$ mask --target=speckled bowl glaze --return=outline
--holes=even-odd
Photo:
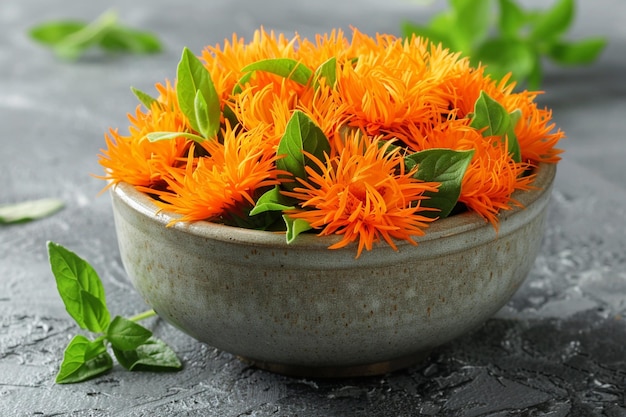
[[[167,212],[159,212],[149,197],[127,184],[118,184],[111,191],[116,228],[122,260],[133,285],[162,318],[198,340],[241,357],[259,367],[284,374],[314,377],[341,377],[378,374],[409,366],[423,360],[431,350],[477,327],[501,308],[511,297],[526,277],[540,247],[545,214],[556,169],[554,165],[541,164],[537,171],[536,190],[516,193],[514,198],[525,207],[501,213],[499,231],[474,214],[464,213],[434,222],[416,246],[399,243],[397,252],[382,244],[356,258],[354,246],[338,250],[327,250],[334,238],[300,234],[295,243],[287,245],[283,234],[243,229],[205,222],[165,227],[175,217]]]

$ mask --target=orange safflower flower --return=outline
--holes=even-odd
[[[308,181],[301,181],[302,186],[284,194],[300,201],[301,210],[293,210],[286,212],[292,218],[305,220],[322,235],[343,234],[343,239],[329,247],[333,249],[340,248],[358,240],[357,258],[364,249],[371,250],[374,243],[382,239],[395,249],[394,239],[406,240],[414,244],[413,236],[424,234],[424,229],[432,219],[419,214],[424,210],[419,203],[425,191],[436,191],[438,184],[421,182],[413,178],[413,172],[405,172],[403,160],[398,150],[393,151],[389,150],[390,141],[380,147],[377,140],[364,136],[359,132],[352,132],[346,139],[345,146],[335,158],[327,157],[325,161],[321,161],[310,155],[316,167],[307,166]]]
[[[111,129],[105,137],[106,149],[101,150],[99,157],[100,164],[106,168],[106,173],[102,178],[109,180],[111,185],[118,182],[127,182],[136,186],[151,187],[158,187],[164,184],[167,168],[175,165],[180,157],[185,154],[189,146],[188,141],[183,138],[178,138],[170,141],[150,142],[144,138],[150,132],[161,131],[182,132],[188,129],[187,121],[179,109],[174,90],[169,82],[164,85],[157,84],[157,89],[160,93],[157,103],[153,104],[147,112],[143,112],[138,105],[134,116],[128,113],[128,118],[131,123],[129,135],[121,135],[117,130]]]
[[[519,142],[523,160],[527,161],[557,163],[560,159],[559,154],[563,152],[561,149],[556,148],[557,143],[566,136],[561,129],[556,129],[556,125],[552,121],[552,112],[547,109],[539,109],[535,100],[538,93],[533,92],[524,91],[504,97],[503,101],[503,105],[511,111],[518,108],[522,113],[521,121],[516,125],[515,132]]]
[[[475,151],[465,173],[458,202],[497,227],[498,213],[517,204],[512,198],[513,191],[531,189],[534,176],[527,173],[540,162],[557,163],[561,151],[555,147],[565,134],[555,128],[550,110],[537,108],[537,92],[516,92],[508,76],[497,82],[486,75],[483,67],[472,67],[469,60],[420,38],[402,39],[389,35],[368,36],[353,28],[351,39],[340,30],[308,40],[296,34],[292,37],[257,29],[249,42],[235,35],[221,45],[206,47],[200,57],[216,88],[221,110],[219,138],[197,144],[190,139],[195,133],[181,111],[175,89],[169,82],[155,85],[160,97],[150,108],[128,116],[130,122],[129,135],[123,135],[113,128],[105,136],[106,147],[98,157],[110,184],[124,181],[155,197],[160,208],[180,214],[180,221],[205,220],[233,224],[242,220],[267,188],[283,183],[290,174],[276,169],[277,150],[291,116],[297,109],[317,124],[329,140],[330,148],[322,161],[306,153],[312,163],[305,167],[308,176],[293,191],[282,191],[299,203],[287,215],[307,221],[321,235],[339,234],[342,240],[330,247],[339,248],[357,241],[358,255],[383,240],[396,249],[396,240],[414,241],[434,219],[424,216],[423,193],[436,191],[438,184],[419,182],[404,168],[404,155],[434,148]],[[480,131],[470,126],[474,106],[482,91],[502,105],[509,113],[519,110],[522,114],[514,130],[521,150],[521,162],[514,162],[503,137],[484,137]],[[312,74],[331,58],[336,59],[336,73],[304,83],[265,71],[256,71],[242,80],[244,67],[260,60],[285,58],[307,66]],[[149,142],[145,135],[158,131],[186,134],[175,139]]]
[[[372,49],[360,55],[353,65],[344,65],[338,74],[337,87],[341,100],[348,104],[349,124],[364,130],[368,135],[382,135],[386,139],[394,139],[402,131],[401,127],[409,123],[417,125],[432,123],[432,117],[448,110],[449,103],[439,90],[436,77],[432,75],[428,61],[428,43],[417,38],[408,41],[380,35]],[[455,65],[456,55],[450,55],[446,65]]]
[[[516,190],[528,190],[535,176],[523,174],[533,166],[528,163],[516,163],[508,153],[508,145],[499,137],[483,137],[480,132],[469,126],[470,119],[457,119],[451,118],[441,125],[431,128],[428,132],[424,133],[415,128],[409,130],[412,135],[413,141],[408,144],[409,148],[418,151],[427,149],[440,148],[456,150],[474,150],[473,158],[465,173],[458,202],[465,204],[469,210],[477,213],[497,228],[497,213],[501,210],[509,209],[511,204],[516,204],[511,199],[511,194]]]
[[[269,151],[264,141],[263,130],[240,131],[227,125],[222,131],[223,143],[212,140],[205,141],[201,145],[207,156],[196,157],[193,146],[187,157],[184,169],[172,168],[166,178],[169,190],[154,192],[160,197],[156,204],[161,208],[181,215],[180,221],[194,222],[199,220],[216,221],[230,221],[235,216],[244,216],[254,204],[259,190],[281,183],[277,178],[282,172],[276,169],[275,162],[277,157],[273,151]]]
[[[469,210],[475,212],[491,223],[497,231],[498,223],[497,214],[502,210],[508,210],[514,205],[520,205],[510,197],[517,190],[529,190],[535,175],[524,175],[532,166],[526,163],[516,163],[508,152],[507,144],[501,142],[499,138],[495,138],[497,144],[493,144],[493,138],[489,138],[475,145],[476,152],[464,176],[461,189],[461,194],[458,201],[466,205]]]

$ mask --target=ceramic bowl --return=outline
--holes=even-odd
[[[554,165],[541,164],[537,170],[536,191],[518,192],[513,197],[525,207],[501,212],[499,232],[475,214],[462,213],[434,222],[416,246],[399,242],[397,252],[382,243],[355,260],[356,249],[352,246],[338,250],[327,249],[335,238],[303,234],[288,246],[282,234],[244,229],[206,222],[180,223],[167,227],[174,215],[157,209],[150,198],[127,184],[117,184],[111,191],[115,223],[122,260],[132,283],[145,300],[163,319],[202,342],[245,359],[258,367],[285,374],[314,377],[340,377],[386,373],[422,361],[431,350],[479,326],[506,303],[526,278],[541,244],[545,214],[556,169]]]

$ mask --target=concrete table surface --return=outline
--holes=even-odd
[[[309,36],[338,27],[349,30],[350,24],[369,34],[384,32],[397,33],[403,19],[422,21],[446,4],[440,1],[428,7],[409,0],[375,0],[294,2],[278,0],[164,1],[3,0],[0,6],[0,205],[51,196],[65,200],[66,208],[44,220],[0,228],[0,416],[514,416],[626,416],[626,170],[626,144],[626,3],[620,0],[578,1],[579,14],[571,37],[597,35],[609,37],[611,43],[596,65],[573,69],[548,68],[541,102],[553,109],[555,122],[566,131],[564,160],[560,163],[542,250],[524,286],[498,314],[478,330],[437,349],[425,364],[380,377],[332,381],[289,378],[250,368],[231,355],[197,342],[156,318],[146,324],[174,348],[186,365],[182,372],[162,374],[130,373],[117,366],[104,376],[76,385],[54,385],[54,380],[66,343],[79,330],[64,310],[48,265],[45,242],[51,240],[70,248],[93,264],[103,280],[111,311],[128,317],[147,308],[128,282],[119,257],[108,195],[97,196],[104,183],[90,175],[101,173],[96,156],[103,145],[103,134],[111,126],[127,127],[126,113],[136,106],[129,85],[150,92],[155,82],[172,79],[183,45],[197,52],[230,37],[233,31],[248,37],[258,27]],[[63,62],[27,38],[27,28],[45,20],[72,17],[90,20],[113,6],[126,24],[157,32],[166,45],[164,53],[152,56],[106,56],[94,52],[74,63]],[[541,1],[525,1],[529,5],[542,5]]]

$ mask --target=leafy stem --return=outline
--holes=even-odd
[[[416,35],[424,37],[469,57],[474,65],[481,63],[486,65],[486,71],[498,80],[510,72],[513,80],[527,84],[529,89],[539,89],[542,79],[542,58],[547,58],[560,65],[578,65],[589,64],[595,61],[606,45],[606,39],[595,37],[573,42],[565,40],[564,36],[570,27],[575,17],[575,0],[556,0],[553,6],[544,10],[525,10],[513,0],[497,0],[499,11],[494,29],[492,27],[491,10],[494,2],[490,0],[449,0],[450,8],[432,18],[428,25],[420,25],[408,22],[403,25],[402,32],[405,37]]]
[[[49,21],[36,26],[30,29],[29,33],[32,39],[53,49],[57,56],[70,60],[76,60],[90,48],[97,46],[105,50],[140,54],[161,52],[162,46],[157,37],[149,32],[136,30],[119,24],[117,14],[110,9],[90,23],[81,21],[71,20]]]
[[[128,370],[165,371],[179,370],[183,365],[169,346],[153,336],[151,331],[135,322],[157,315],[153,309],[136,315],[128,319],[118,316],[112,318],[107,307],[104,288],[100,279],[91,265],[74,253],[56,243],[48,242],[47,246],[51,268],[56,281],[58,290],[68,312],[80,327],[93,333],[97,336],[92,340],[82,335],[75,336],[66,347],[63,360],[55,381],[59,383],[77,383],[96,377],[110,370],[113,366],[113,360],[107,349],[109,345],[119,363]]]
[[[128,320],[135,322],[139,321],[153,317],[157,315],[155,311],[156,310],[151,309],[149,310],[148,310],[128,318]]]

